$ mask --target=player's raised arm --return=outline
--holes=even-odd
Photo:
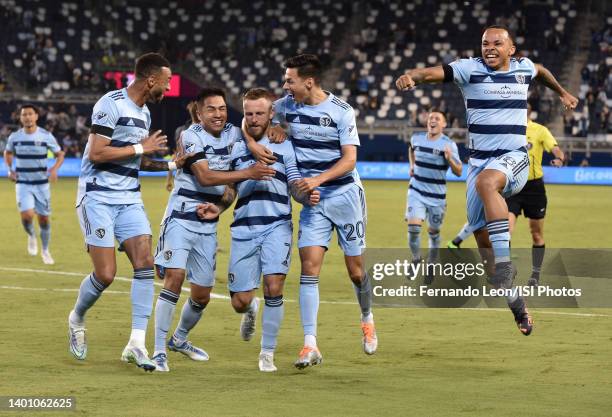
[[[436,67],[419,68],[408,70],[396,80],[396,86],[399,90],[404,91],[409,90],[420,84],[427,83],[440,83],[445,81],[449,77],[452,81],[452,71],[448,76],[447,72],[450,70],[446,70],[443,66],[434,66]]]
[[[566,110],[575,109],[578,103],[578,99],[571,94],[563,88],[550,71],[540,64],[535,64],[537,72],[535,78],[539,80],[543,84],[550,89],[557,93],[563,105]]]

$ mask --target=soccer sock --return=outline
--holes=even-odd
[[[455,239],[458,239],[459,244],[460,243],[468,238],[472,233],[473,232],[471,227],[470,227],[469,223],[465,223],[461,230]]]
[[[263,323],[262,327],[261,350],[264,352],[274,352],[277,344],[277,337],[281,323],[283,319],[284,314],[283,295],[272,297],[268,297],[264,296],[265,303],[263,311],[262,321]]]
[[[29,236],[32,237],[33,237],[35,233],[34,228],[33,222],[28,222],[24,220],[22,220],[22,224],[24,229]]]
[[[431,263],[435,262],[438,258],[440,243],[440,231],[436,230],[435,232],[429,232],[429,245],[428,262]]]
[[[363,278],[360,285],[353,283],[358,302],[361,308],[362,318],[366,318],[370,316],[371,310],[372,295],[371,290],[371,282],[369,277],[366,272]]]
[[[85,315],[89,308],[91,308],[102,294],[102,292],[108,287],[96,278],[93,272],[84,278],[80,286],[79,293],[74,309],[74,316],[72,317],[74,324],[82,324]]]
[[[489,238],[492,244],[495,261],[496,264],[503,262],[510,262],[510,237],[508,219],[497,219],[499,220],[494,220],[487,223],[487,227],[489,234]]]
[[[155,311],[155,347],[154,354],[166,351],[166,344],[167,334],[171,324],[179,297],[179,295],[167,289],[162,289],[157,300]]]
[[[532,245],[532,273],[539,278],[540,273],[545,253],[545,244],[539,246],[537,245]]]
[[[40,225],[40,235],[42,243],[42,248],[44,251],[48,250],[50,238],[51,230],[51,226],[48,222],[46,225]]]
[[[408,224],[408,230],[409,246],[413,257],[413,261],[416,261],[420,259],[420,239],[421,225],[413,224]]]
[[[319,292],[318,290],[319,276],[300,275],[300,282],[299,298],[300,304],[300,313],[305,339],[305,345],[312,345],[314,338],[314,346],[316,347],[317,318],[319,303]]]
[[[137,330],[146,331],[148,322],[152,311],[154,294],[154,271],[152,267],[134,269],[134,273],[131,288],[132,318],[132,329]],[[140,336],[140,331],[136,333]]]
[[[187,339],[189,331],[198,323],[203,313],[203,311],[206,306],[198,303],[190,298],[185,303],[182,310],[179,324],[174,333],[175,339],[180,343],[184,342]]]

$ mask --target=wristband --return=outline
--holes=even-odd
[[[169,171],[173,171],[177,169],[177,167],[176,162],[172,161],[169,161],[168,164],[168,169]]]
[[[134,151],[136,156],[142,155],[144,153],[144,149],[142,145],[140,144],[135,144],[134,146],[133,144]]]

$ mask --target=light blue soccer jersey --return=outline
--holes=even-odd
[[[246,180],[237,183],[237,200],[234,211],[234,221],[231,225],[232,237],[240,239],[252,239],[263,234],[282,223],[291,221],[291,200],[288,184],[301,178],[296,165],[295,153],[290,141],[286,141],[280,144],[272,144],[266,136],[257,142],[271,150],[277,158],[276,162],[271,166],[276,172],[274,177],[269,181]],[[256,161],[248,149],[244,141],[235,144],[231,155],[232,161],[232,169],[239,170],[246,169]]]
[[[411,198],[419,198],[426,206],[438,206],[446,204],[446,175],[449,165],[443,152],[448,145],[452,151],[452,157],[458,161],[460,160],[457,145],[448,137],[442,134],[437,140],[429,140],[426,132],[414,134],[411,139],[411,146],[414,151],[415,160],[413,169],[414,174],[410,181]]]
[[[164,219],[170,217],[189,230],[198,233],[216,233],[218,219],[212,220],[201,220],[197,217],[196,208],[198,204],[205,202],[215,203],[219,202],[225,190],[225,186],[201,186],[194,175],[189,166],[177,171],[175,178],[174,188],[170,196]],[[210,170],[230,171],[231,152],[234,145],[242,138],[240,129],[227,122],[219,138],[215,137],[204,130],[200,124],[193,124],[182,133],[181,140],[184,153],[195,153],[195,165],[200,161],[207,161]]]
[[[38,127],[33,133],[29,134],[22,129],[12,133],[9,137],[6,146],[6,150],[14,154],[15,164],[15,170],[18,184],[38,185],[48,183],[47,166],[47,153],[49,149],[54,153],[58,153],[61,149],[53,135],[43,128]]]
[[[360,145],[356,124],[354,111],[352,107],[329,92],[325,92],[329,95],[326,100],[319,104],[313,106],[295,102],[292,96],[288,95],[274,102],[275,115],[273,123],[286,123],[290,128],[290,134],[295,151],[299,173],[305,178],[315,176],[331,168],[341,157],[341,145]],[[356,169],[340,177],[322,184],[319,188],[321,199],[343,193],[351,184],[355,183],[361,187],[360,179]]]
[[[537,70],[533,62],[527,58],[511,59],[509,71],[494,71],[485,64],[482,58],[461,59],[450,64],[453,71],[454,82],[460,87],[464,98],[470,142],[470,164],[477,166],[481,165],[487,158],[499,156],[526,146],[527,106],[528,89],[531,81],[537,74]]]
[[[77,198],[77,207],[85,195],[91,198],[107,204],[127,204],[142,203],[140,191],[139,172],[141,161],[141,156],[133,156],[122,160],[95,164],[88,159],[90,144],[88,143],[85,149],[82,161]],[[120,90],[112,91],[104,95],[95,105],[93,110],[91,132],[105,137],[111,140],[110,146],[117,147],[131,146],[139,143],[148,136],[151,123],[150,113],[146,105],[139,107],[129,98],[125,88]]]

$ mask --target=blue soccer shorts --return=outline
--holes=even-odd
[[[426,205],[419,197],[417,192],[410,193],[409,189],[407,200],[407,203],[405,215],[405,219],[408,220],[414,219],[427,220],[428,223],[431,229],[440,230],[443,222],[446,211],[446,206],[445,204],[433,206],[435,205]]]
[[[102,247],[115,247],[115,238],[120,244],[133,237],[144,235],[152,235],[150,225],[144,207],[141,203],[125,204],[108,204],[89,198],[86,196],[77,208],[77,213],[82,232],[84,236],[87,245]]]
[[[16,200],[19,211],[21,212],[33,209],[38,215],[47,216],[51,213],[51,204],[50,187],[48,183],[36,185],[29,184],[17,183],[16,186]]]
[[[476,188],[476,181],[477,177],[482,171],[492,169],[502,172],[506,177],[506,183],[502,193],[502,197],[506,198],[519,193],[526,183],[529,172],[529,158],[527,152],[516,150],[497,157],[490,158],[479,166],[470,165],[468,169],[467,180],[466,184],[467,188],[467,211],[468,221],[473,230],[479,230],[486,226],[486,221],[483,203],[478,194]]]
[[[230,258],[228,272],[228,287],[231,292],[243,292],[259,288],[261,281],[261,275],[287,275],[291,260],[292,238],[292,226],[291,222],[282,223],[270,230],[252,239],[242,239],[232,238]]]
[[[186,270],[188,282],[203,287],[213,287],[215,282],[217,239],[216,232],[207,234],[194,232],[183,226],[176,219],[168,218],[162,224],[154,262],[158,267],[180,269]]]
[[[333,229],[337,229],[338,243],[346,256],[358,256],[362,254],[366,247],[365,232],[366,234],[367,212],[364,190],[359,186],[354,184],[343,193],[322,199],[316,206],[304,206],[300,214],[298,238],[298,247],[321,246],[327,249],[331,240]]]

